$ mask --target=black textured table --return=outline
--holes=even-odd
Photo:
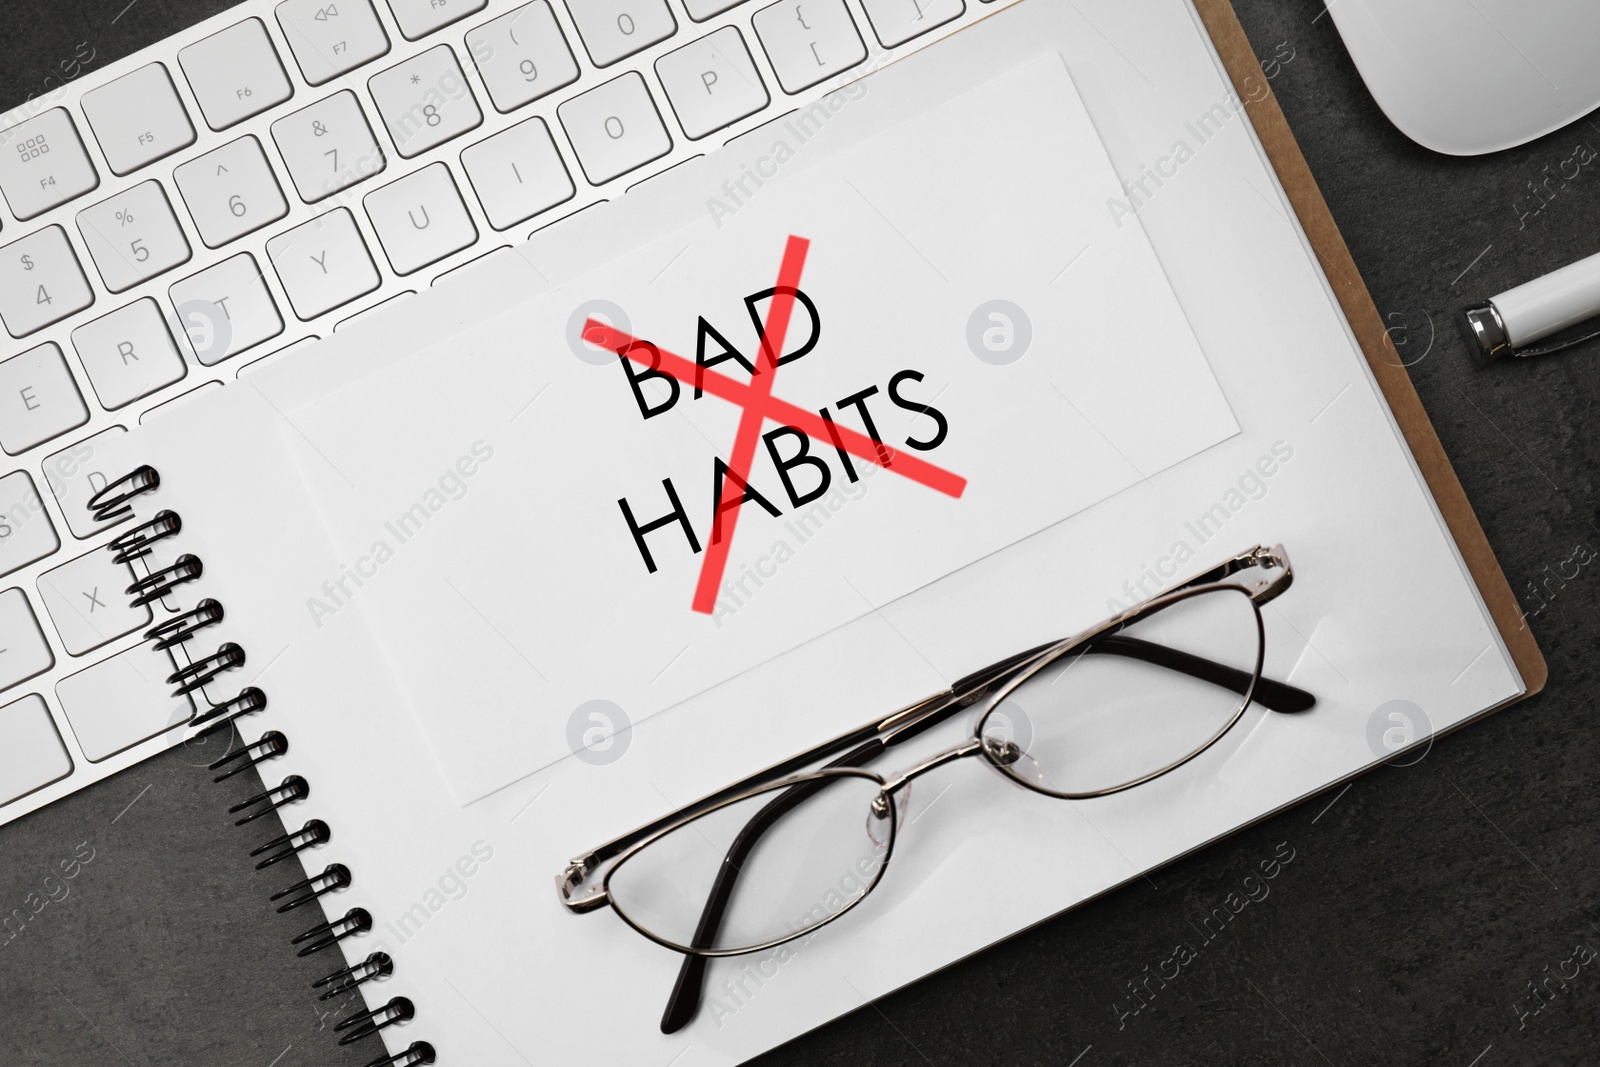
[[[863,1009],[762,1058],[762,1066],[837,1064],[1306,1064],[1422,1063],[1460,1067],[1596,1062],[1600,1009],[1600,790],[1600,728],[1594,708],[1600,567],[1593,564],[1600,541],[1595,502],[1600,343],[1541,361],[1473,373],[1449,315],[1458,306],[1600,249],[1600,126],[1585,119],[1523,148],[1475,160],[1436,156],[1407,141],[1380,115],[1317,0],[1237,0],[1240,16],[1318,181],[1550,663],[1547,693],[1440,741],[1414,766],[1385,768]],[[181,747],[0,830],[0,915],[38,895],[49,901],[20,937],[0,941],[0,1063],[69,1067],[91,1064],[286,1066],[365,1063],[373,1046],[339,1055],[308,984],[320,969],[283,950],[305,923],[271,913],[243,851],[276,830],[235,831],[222,810],[256,786],[251,774],[219,789],[198,768],[209,755]],[[10,0],[0,14],[0,110],[15,106],[80,63],[98,67],[230,5],[202,0]],[[1208,939],[1194,925],[1236,892],[1250,902]],[[1283,856],[1276,876],[1247,895],[1243,878]],[[1181,943],[1191,954],[1172,981],[1155,979]]]

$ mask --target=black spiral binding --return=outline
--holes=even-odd
[[[147,630],[144,637],[171,658],[174,670],[166,679],[176,697],[189,696],[197,709],[189,724],[199,739],[233,727],[239,719],[264,709],[268,699],[262,690],[250,685],[222,703],[212,703],[204,688],[246,661],[244,649],[232,642],[222,643],[214,653],[191,657],[189,643],[199,632],[222,621],[225,609],[217,600],[205,597],[185,612],[174,614]],[[166,568],[153,569],[150,559],[156,543],[179,534],[184,523],[176,512],[161,509],[154,517],[117,537],[106,546],[116,563],[128,565],[135,577],[127,592],[134,606],[152,605],[203,574],[203,561],[191,554],[181,554]],[[133,499],[161,486],[160,473],[146,464],[102,488],[87,502],[96,522],[121,521],[133,515]],[[340,1045],[354,1044],[416,1015],[410,999],[399,995],[374,1008],[357,1011],[334,1025]],[[351,885],[354,876],[346,865],[334,863],[270,896],[280,913],[292,911]],[[314,926],[290,941],[301,957],[311,956],[372,928],[371,914],[359,907]],[[313,983],[323,1001],[341,997],[393,973],[393,959],[380,950]],[[314,819],[250,852],[260,871],[331,840],[331,829],[321,819]],[[302,776],[288,775],[280,783],[227,809],[242,826],[307,797],[311,786]],[[218,783],[287,753],[290,740],[280,731],[268,730],[252,743],[211,763]],[[416,1041],[400,1051],[371,1060],[365,1067],[413,1067],[436,1062],[436,1049],[426,1041]]]

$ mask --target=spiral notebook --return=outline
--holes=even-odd
[[[348,1001],[346,1036],[380,1032],[396,1063],[513,1064],[580,1057],[604,1063],[731,1064],[745,1059],[1389,758],[1385,711],[1403,701],[1417,744],[1538,689],[1543,666],[1407,383],[1382,365],[1381,327],[1276,111],[1226,6],[1172,4],[1158,14],[1027,0],[874,75],[805,154],[750,203],[737,237],[703,239],[736,272],[747,252],[771,277],[733,290],[723,318],[776,277],[783,219],[755,224],[795,189],[829,198],[833,161],[867,189],[872,163],[962,137],[975,153],[1009,127],[970,119],[1009,108],[1046,123],[1127,180],[1215,101],[1229,115],[1176,179],[1127,216],[1101,204],[1116,233],[1135,231],[1159,261],[1162,284],[1127,296],[1124,327],[1166,328],[1158,310],[1171,298],[1207,372],[1185,385],[1202,417],[1166,439],[1166,460],[1086,495],[1051,487],[1039,512],[1010,512],[991,541],[970,535],[931,577],[896,572],[845,619],[820,613],[630,722],[558,714],[555,739],[526,731],[529,698],[514,685],[540,656],[509,638],[502,603],[485,612],[482,567],[514,586],[522,573],[470,536],[477,514],[516,503],[503,478],[542,484],[516,447],[477,452],[450,415],[430,422],[427,403],[447,399],[450,366],[494,369],[496,340],[511,323],[539,332],[528,343],[561,350],[572,308],[610,299],[642,337],[665,313],[647,291],[672,264],[676,239],[706,216],[706,193],[770,147],[745,140],[471,267],[383,317],[264,368],[230,389],[109,445],[129,474],[100,503],[132,510],[119,544],[141,588],[173,608],[159,651],[205,697],[198,730],[234,723],[267,788],[234,816],[283,818],[262,884],[319,901],[326,915],[291,947],[330,958],[327,990]],[[1317,711],[1288,721],[1252,715],[1208,758],[1138,789],[1084,804],[1049,804],[982,779],[919,782],[908,832],[921,840],[859,911],[789,955],[716,962],[696,1022],[669,1036],[657,1024],[679,960],[607,916],[575,920],[558,905],[552,881],[570,857],[764,765],[945,686],[952,677],[1081,626],[1254,543],[1282,541],[1296,563],[1295,588],[1268,611],[1268,672],[1318,695]],[[360,557],[404,511],[373,484],[411,485],[431,517],[384,560]],[[625,618],[562,653],[625,658],[663,636],[628,632]],[[731,615],[734,624],[785,605],[780,575]],[[863,265],[886,253],[878,224],[853,216]],[[1005,909],[972,905],[994,886],[993,856],[1007,856]],[[892,438],[932,440],[931,415],[915,411]],[[512,422],[526,396],[476,383]],[[672,597],[688,618],[696,571],[679,566]],[[611,470],[576,447],[563,458],[582,474]],[[623,528],[621,560],[648,573],[636,540]],[[1129,398],[1167,412],[1161,391],[1144,382]],[[660,487],[671,444],[640,465]],[[550,521],[571,521],[575,497],[557,497]],[[659,383],[628,403],[661,404],[670,389]],[[605,485],[606,519],[631,492]],[[1048,159],[1046,146],[1024,145],[1015,160]],[[961,457],[984,472],[982,449]],[[1158,91],[1138,71],[1161,70]]]

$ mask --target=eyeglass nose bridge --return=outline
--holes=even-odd
[[[945,764],[976,755],[983,751],[984,743],[980,738],[970,738],[962,744],[939,753],[886,781],[879,797],[891,796],[906,787],[915,779]]]

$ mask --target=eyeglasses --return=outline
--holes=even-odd
[[[1315,705],[1313,694],[1261,676],[1265,636],[1259,607],[1287,590],[1293,579],[1283,546],[1254,548],[1076,635],[1021,652],[962,679],[943,691],[765,769],[574,859],[556,880],[561,902],[576,914],[610,905],[639,934],[686,956],[660,1026],[672,1034],[695,1017],[709,960],[770,949],[812,934],[858,905],[878,885],[887,869],[912,780],[947,763],[977,756],[1012,783],[1049,797],[1079,801],[1114,794],[1169,773],[1203,753],[1239,722],[1251,700],[1276,713],[1300,712]],[[981,707],[973,737],[888,778],[862,768],[889,749],[969,708]]]

